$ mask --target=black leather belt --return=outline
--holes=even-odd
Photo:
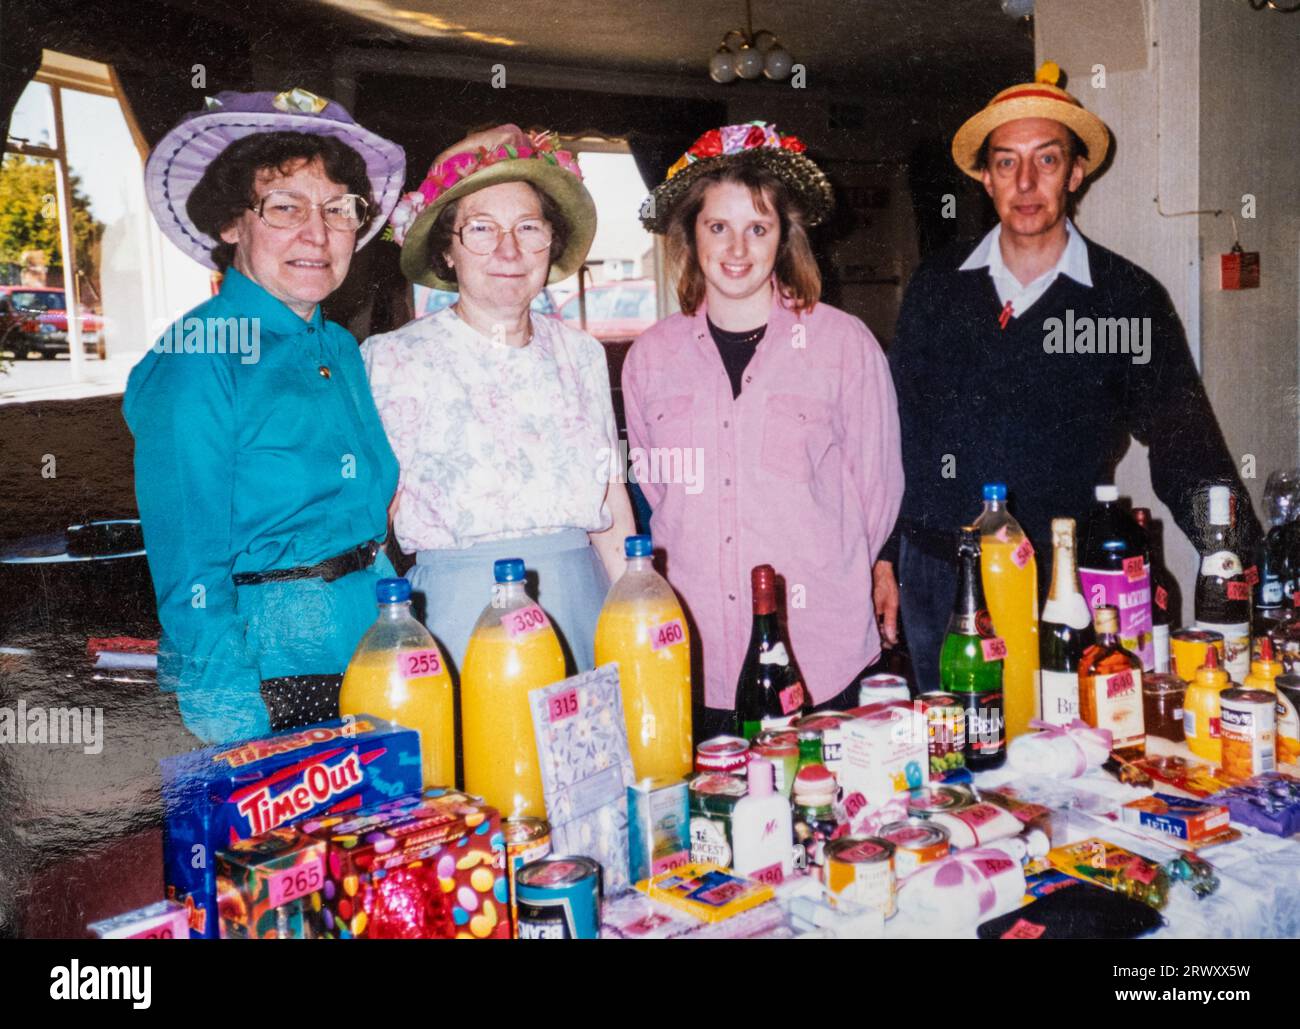
[[[380,549],[380,543],[371,540],[353,549],[325,560],[313,566],[271,570],[259,573],[244,572],[233,574],[232,579],[237,586],[253,585],[313,578],[319,578],[326,582],[331,582],[353,572],[364,570],[372,565]]]

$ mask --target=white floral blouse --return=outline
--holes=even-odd
[[[533,338],[526,347],[514,348],[479,334],[448,308],[364,341],[362,353],[375,402],[400,465],[399,504],[393,528],[403,552],[464,548],[476,543],[541,534],[573,528],[601,532],[613,523],[605,499],[618,445],[604,348],[594,338],[553,318],[532,315]]]

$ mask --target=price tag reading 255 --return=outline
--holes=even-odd
[[[428,650],[410,651],[399,654],[399,666],[402,677],[406,679],[418,678],[438,675],[442,673],[443,665],[440,652],[436,649],[426,649]]]
[[[543,609],[538,604],[531,604],[514,611],[509,612],[502,617],[501,621],[510,639],[518,639],[549,627],[549,621]]]

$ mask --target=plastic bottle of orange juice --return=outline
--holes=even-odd
[[[625,539],[627,570],[609,591],[598,620],[594,640],[595,664],[617,663],[631,755],[637,779],[662,776],[684,778],[693,768],[691,701],[690,636],[680,603],[668,582],[655,571],[651,563],[652,541],[649,535],[635,535]]]
[[[411,587],[407,579],[387,578],[377,582],[378,618],[360,641],[344,675],[339,700],[341,715],[372,714],[419,731],[424,787],[454,785],[455,764],[453,687],[444,656],[428,630],[410,614]]]
[[[462,752],[465,790],[482,797],[505,817],[546,817],[529,691],[565,678],[565,662],[559,641],[547,615],[524,591],[525,565],[521,559],[505,559],[494,562],[495,587],[492,601],[485,607],[472,632],[464,660],[461,677]]]
[[[984,509],[975,524],[981,535],[981,577],[994,631],[1006,644],[1003,673],[1004,714],[1007,741],[1028,731],[1028,724],[1037,714],[1039,665],[1037,571],[1032,544],[1005,505],[1007,490],[1005,484],[986,484],[983,488]]]

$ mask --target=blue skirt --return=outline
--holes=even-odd
[[[597,619],[610,585],[604,566],[584,530],[572,529],[550,534],[476,544],[464,549],[420,551],[416,563],[407,573],[414,594],[422,594],[424,621],[450,661],[457,679],[474,625],[492,597],[494,561],[518,557],[526,563],[526,591],[547,612],[558,633],[570,675],[594,668],[594,636]]]

